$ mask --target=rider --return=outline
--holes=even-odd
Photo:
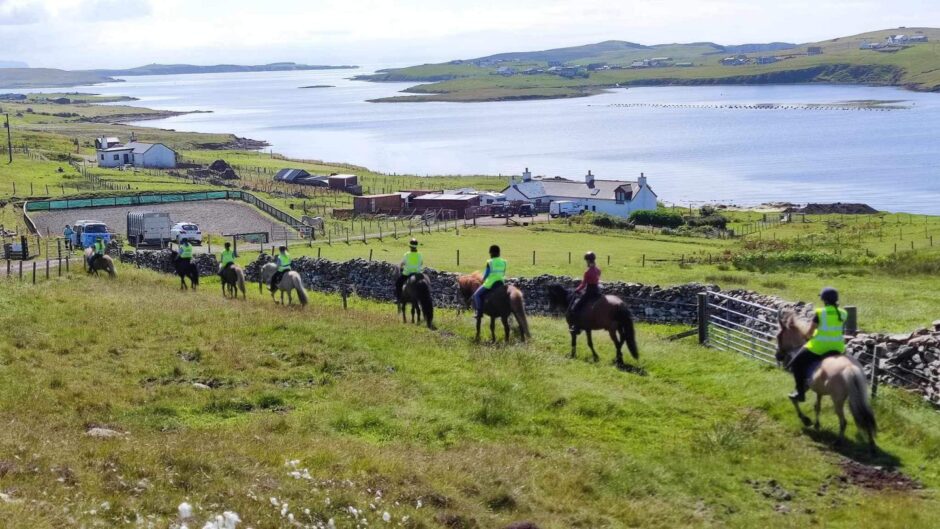
[[[587,266],[582,281],[575,290],[575,294],[580,293],[582,294],[573,301],[568,313],[568,320],[571,332],[580,332],[577,323],[580,311],[590,302],[600,297],[599,280],[600,282],[601,271],[596,264],[596,254],[592,251],[588,251],[584,256]]]
[[[827,287],[821,290],[820,297],[824,304],[822,308],[816,308],[811,329],[813,333],[812,337],[806,344],[791,360],[788,366],[794,377],[796,389],[790,396],[791,400],[803,402],[807,388],[807,381],[809,374],[805,372],[813,362],[820,361],[825,357],[841,354],[845,352],[844,329],[844,323],[847,318],[847,312],[838,306],[839,296],[837,290],[831,287]]]
[[[278,266],[277,270],[272,277],[270,287],[271,292],[276,291],[276,286],[280,281],[284,274],[290,270],[292,266],[292,261],[290,256],[287,251],[287,247],[283,245],[279,247],[279,253],[276,257],[276,262]]]
[[[102,237],[98,236],[95,240],[92,247],[94,251],[89,259],[89,270],[93,269],[93,267],[97,260],[105,255],[107,247]]]
[[[484,282],[476,291],[473,296],[474,306],[476,310],[476,319],[482,318],[483,312],[484,300],[487,293],[499,283],[503,283],[507,268],[507,263],[504,259],[500,257],[500,248],[497,244],[489,247],[489,253],[491,258],[487,261],[484,276]]]
[[[72,251],[72,245],[74,233],[75,233],[71,226],[67,224],[64,229],[63,234],[65,241],[65,247],[67,251]]]
[[[401,272],[396,280],[395,288],[396,298],[400,303],[403,288],[405,283],[412,275],[421,274],[423,271],[423,257],[418,250],[418,239],[412,238],[409,243],[410,251],[404,255],[399,267]]]
[[[235,264],[235,253],[231,249],[231,243],[225,241],[223,251],[221,252],[220,261],[220,265],[219,274],[221,277],[226,269]]]
[[[178,259],[183,260],[187,263],[191,262],[193,254],[193,248],[188,239],[189,238],[183,238],[179,244],[179,248]]]

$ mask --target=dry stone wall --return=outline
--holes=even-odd
[[[120,262],[126,263],[164,273],[175,273],[175,269],[173,263],[172,252],[169,250],[153,251],[123,252],[120,256]],[[217,273],[218,269],[218,262],[215,256],[211,254],[194,254],[192,261],[196,266],[201,276],[209,276]]]

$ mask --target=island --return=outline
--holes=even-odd
[[[472,102],[585,97],[611,89],[639,86],[828,83],[897,86],[920,91],[940,91],[940,28],[893,28],[805,44],[778,42],[763,44],[723,45],[710,42],[646,45],[625,41],[609,41],[581,46],[530,52],[505,53],[470,59],[382,70],[370,75],[359,75],[353,79],[376,82],[406,82],[423,83],[404,90],[405,95],[375,99],[371,102],[426,102],[433,101]]]

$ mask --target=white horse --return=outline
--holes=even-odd
[[[308,301],[308,297],[304,288],[301,276],[296,271],[290,270],[283,274],[279,282],[276,286],[276,290],[280,291],[281,295],[280,303],[284,304],[284,293],[286,292],[288,296],[288,305],[292,304],[292,291],[296,290],[301,305],[306,305]],[[267,263],[262,268],[260,272],[260,278],[259,289],[270,285],[271,280],[277,271],[278,265],[275,263]],[[272,300],[276,301],[274,296],[275,292],[271,292]]]

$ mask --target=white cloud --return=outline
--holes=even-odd
[[[110,21],[127,20],[148,17],[152,12],[151,5],[149,0],[90,0],[80,3],[75,9],[83,20],[92,21]]]
[[[38,3],[32,2],[12,0],[0,0],[0,26],[8,26],[36,24],[46,17],[47,13],[42,5]]]

